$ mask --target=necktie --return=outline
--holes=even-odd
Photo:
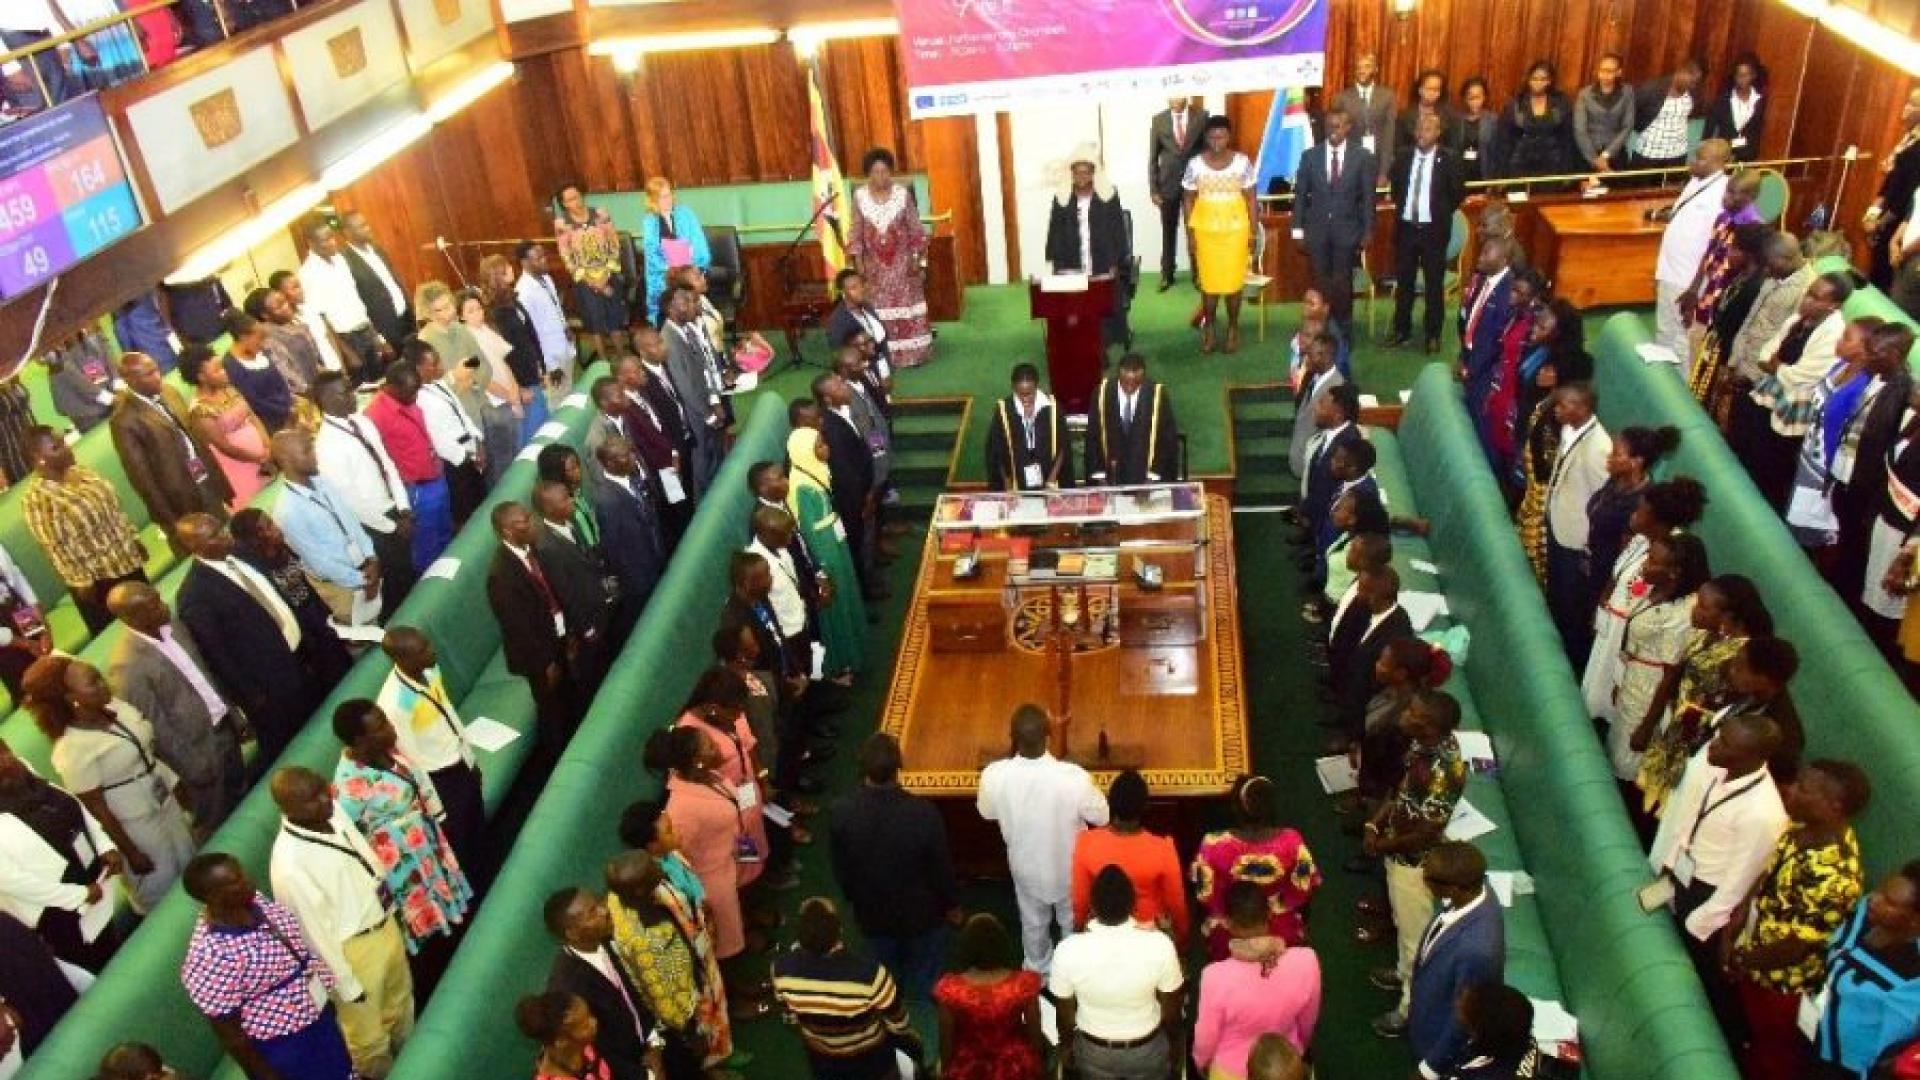
[[[1177,145],[1184,146],[1185,140],[1185,111],[1181,110],[1173,115],[1174,135]]]
[[[233,569],[233,577],[273,621],[287,639],[288,648],[296,648],[298,643],[297,632],[289,632],[289,627],[282,621],[281,610],[287,606],[276,596],[271,596],[247,569],[236,562],[228,563]]]
[[[1341,148],[1337,146],[1332,148],[1332,158],[1330,170],[1330,186],[1338,186],[1342,173]]]
[[[1427,959],[1431,950],[1444,928],[1441,920],[1437,915],[1431,922],[1423,938],[1418,954],[1419,959],[1423,961]]]
[[[1416,154],[1414,161],[1414,173],[1409,191],[1408,221],[1422,224],[1426,223],[1428,218],[1426,192],[1423,183],[1428,165],[1427,154]]]
[[[536,557],[530,549],[523,562],[528,574],[545,601],[550,614],[557,615],[561,613],[561,608],[556,595],[550,585]]]
[[[394,490],[392,482],[381,462],[380,455],[369,441],[350,420],[338,421],[329,420],[329,424],[338,429],[346,431],[356,440],[374,463],[376,472],[380,477],[382,485],[390,503],[397,504],[399,500]]]
[[[1122,420],[1123,426],[1129,429],[1133,426],[1135,398],[1133,394],[1122,396]]]

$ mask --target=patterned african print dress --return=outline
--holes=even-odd
[[[885,196],[876,196],[867,184],[854,188],[854,211],[848,246],[869,288],[871,302],[886,329],[890,362],[898,368],[916,367],[928,361],[933,342],[921,266],[928,247],[927,231],[920,220],[917,202],[906,184],[894,183]]]
[[[656,925],[648,925],[615,894],[607,897],[616,955],[644,996],[654,1015],[669,1029],[691,1032],[704,1050],[703,1063],[712,1068],[732,1055],[731,1035],[721,974],[699,906],[680,891],[669,874],[656,889],[655,899],[669,915]]]
[[[1641,762],[1636,782],[1642,791],[1647,813],[1658,813],[1672,789],[1677,785],[1690,759],[1712,738],[1711,722],[1730,692],[1729,673],[1733,659],[1743,650],[1748,638],[1693,630],[1680,666],[1681,671],[1669,717],[1655,734]]]
[[[1547,536],[1547,489],[1559,453],[1560,425],[1552,415],[1552,396],[1547,396],[1536,406],[1529,421],[1524,443],[1520,449],[1520,469],[1524,482],[1524,494],[1516,515],[1517,532],[1538,583],[1544,588],[1546,580]]]
[[[1312,855],[1298,831],[1284,827],[1262,841],[1251,841],[1228,831],[1207,834],[1188,870],[1197,900],[1206,912],[1202,927],[1212,962],[1227,958],[1230,935],[1226,921],[1226,894],[1231,884],[1242,881],[1257,885],[1268,899],[1270,934],[1296,946],[1306,941],[1303,910],[1323,880]]]
[[[417,953],[425,939],[437,934],[452,935],[453,927],[464,921],[474,894],[438,821],[445,815],[430,779],[397,751],[392,754],[392,771],[359,762],[343,753],[334,775],[336,804],[360,830],[385,871],[387,883],[399,905],[399,915],[410,953]]]

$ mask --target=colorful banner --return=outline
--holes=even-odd
[[[87,95],[0,129],[0,300],[19,296],[141,227],[142,220],[98,96]]]
[[[818,218],[816,232],[821,245],[822,255],[830,274],[836,274],[848,265],[842,237],[849,210],[843,175],[831,142],[816,67],[807,67],[810,122],[810,144],[812,200],[809,207]]]
[[[1327,28],[1327,0],[896,0],[911,115],[915,118],[999,111],[1046,100],[1077,100],[1123,94],[1174,96],[1318,84],[1322,76]]]

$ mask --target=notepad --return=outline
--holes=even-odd
[[[1490,766],[1496,763],[1494,748],[1489,735],[1485,732],[1460,730],[1455,733],[1462,757],[1471,764],[1485,763]]]
[[[551,421],[540,426],[536,431],[534,437],[540,439],[556,439],[564,435],[567,429],[563,422]]]
[[[461,565],[461,559],[453,557],[442,557],[435,560],[421,576],[422,580],[439,578],[437,579],[453,581]]]
[[[1537,1043],[1560,1043],[1576,1041],[1578,1035],[1578,1020],[1558,1001],[1529,998],[1533,1006],[1532,1033]]]
[[[1437,593],[1417,591],[1401,592],[1399,599],[1400,606],[1407,612],[1416,633],[1424,632],[1439,615],[1446,614],[1449,610],[1445,597]]]
[[[1409,566],[1413,571],[1439,576],[1438,566],[1431,561],[1415,558],[1409,560]]]
[[[1343,754],[1318,758],[1315,763],[1315,771],[1325,792],[1330,795],[1357,789],[1357,772],[1349,758]]]
[[[477,717],[464,724],[468,742],[477,749],[496,754],[521,736],[519,732],[499,721],[486,717]]]
[[[1467,842],[1497,830],[1497,825],[1476,808],[1467,799],[1463,798],[1457,803],[1453,816],[1443,833],[1447,839],[1459,842]]]
[[[1681,358],[1671,349],[1665,346],[1649,342],[1638,345],[1635,350],[1637,355],[1645,362],[1651,364],[1660,363],[1678,366],[1682,363]]]
[[[115,884],[111,878],[100,879],[101,897],[83,909],[78,920],[80,934],[85,942],[95,942],[111,923],[115,908]]]
[[[1532,894],[1534,890],[1534,883],[1530,875],[1522,871],[1488,871],[1487,876],[1488,884],[1502,905],[1511,907],[1515,896]]]
[[[584,392],[578,392],[567,395],[561,402],[559,407],[563,409],[584,407],[589,404],[589,395]]]
[[[666,264],[670,269],[689,265],[693,262],[691,243],[688,239],[661,239],[661,247]]]

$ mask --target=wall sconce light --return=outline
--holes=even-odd
[[[1391,10],[1395,18],[1402,22],[1407,21],[1416,11],[1418,0],[1391,0]]]

